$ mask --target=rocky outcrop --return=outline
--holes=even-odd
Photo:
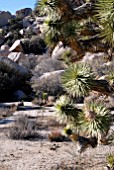
[[[8,12],[4,11],[0,11],[0,27],[6,26],[8,24],[8,20],[12,18],[12,14],[11,13],[7,11]]]
[[[16,16],[19,17],[25,17],[31,14],[32,13],[32,9],[30,8],[24,8],[20,10],[17,10],[16,12]]]

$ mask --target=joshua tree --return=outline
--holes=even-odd
[[[37,4],[41,14],[43,14],[47,16],[46,20],[44,24],[44,31],[46,42],[53,47],[55,46],[57,42],[61,41],[66,45],[72,47],[76,52],[77,50],[77,55],[75,60],[77,60],[81,59],[84,55],[86,51],[94,52],[103,51],[107,52],[110,47],[110,45],[113,45],[113,14],[114,16],[113,7],[113,0],[84,0],[73,1],[71,0],[40,0],[35,4]],[[105,43],[101,40],[103,39],[107,41],[104,41],[109,43]],[[108,35],[107,33],[108,30]]]
[[[83,1],[76,1],[79,2],[83,2],[75,5],[75,8],[72,4],[73,1],[69,0],[40,0],[38,4],[38,8],[42,14],[47,16],[44,25],[44,36],[46,41],[51,48],[54,48],[59,41],[63,42],[64,46],[69,46],[78,53],[77,54],[74,61],[78,61],[82,59],[86,51],[93,52],[107,52],[111,60],[113,48],[113,42],[114,28],[113,24],[114,8],[114,4],[113,0],[87,0],[87,2]],[[106,109],[106,107],[94,102],[86,103],[85,108],[80,111],[71,103],[71,97],[82,96],[84,97],[88,95],[90,91],[94,90],[104,94],[109,95],[113,94],[113,89],[106,80],[97,80],[94,75],[89,65],[79,63],[69,63],[67,68],[62,77],[63,86],[67,93],[70,97],[70,101],[65,100],[65,103],[61,101],[61,104],[57,101],[56,107],[58,112],[63,116],[63,115],[67,117],[67,123],[72,125],[77,128],[77,124],[80,127],[77,129],[83,131],[83,127],[87,126],[86,131],[87,135],[90,135],[98,137],[99,133],[101,135],[105,133],[105,137],[107,133],[111,124],[111,118],[109,110]],[[103,122],[108,122],[106,124]]]

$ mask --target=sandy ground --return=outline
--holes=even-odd
[[[0,124],[0,170],[84,170],[103,170],[106,165],[106,154],[108,154],[114,152],[114,146],[112,145],[98,146],[95,149],[89,148],[83,153],[79,155],[77,152],[77,145],[70,141],[66,142],[50,142],[47,137],[48,132],[49,133],[50,129],[48,126],[48,122],[47,120],[47,125],[44,129],[40,129],[39,132],[40,133],[45,137],[43,139],[39,138],[28,140],[14,140],[10,139],[5,135],[9,124]],[[46,110],[46,111],[43,116],[43,117],[47,116],[45,115],[48,111],[48,116],[53,115],[53,108],[49,114],[49,110]],[[18,112],[16,112],[14,117],[21,113],[22,115],[22,111]],[[58,128],[56,125],[56,129]],[[26,113],[25,110],[24,113]]]

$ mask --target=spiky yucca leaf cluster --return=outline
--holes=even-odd
[[[107,76],[107,78],[112,87],[114,88],[114,71],[113,71],[109,72],[109,74]]]
[[[40,0],[36,5],[38,6],[38,10],[39,8],[41,14],[46,14],[47,17],[44,24],[44,30],[45,40],[47,44],[48,45],[52,48],[60,41],[64,42],[65,45],[72,46],[73,49],[77,51],[78,50],[77,43],[77,38],[80,38],[79,35],[80,30],[81,26],[80,27],[80,22],[77,21],[72,19],[68,22],[67,20],[68,12],[70,16],[70,11],[72,11],[71,4],[69,0]]]
[[[52,11],[53,13],[56,9],[58,4],[58,0],[40,0],[36,3],[36,7],[38,4],[38,9],[39,9],[41,14],[51,14]]]
[[[96,7],[97,15],[96,15],[100,22],[101,26],[101,30],[100,37],[102,37],[104,40],[106,42],[113,46],[114,46],[114,1],[112,0],[98,0],[96,3]]]
[[[72,20],[68,22],[64,25],[63,26],[61,32],[63,35],[63,37],[67,39],[67,41],[69,37],[73,37],[73,38],[79,35],[77,34],[80,34],[80,30],[81,26],[80,23],[75,20]]]
[[[100,103],[93,101],[88,102],[90,103],[85,103],[83,110],[76,108],[71,102],[69,98],[65,96],[61,96],[60,99],[58,99],[55,105],[56,110],[56,114],[59,119],[62,123],[66,123],[66,128],[64,129],[64,133],[65,132],[71,133],[72,129],[73,131],[74,132],[84,134],[87,136],[94,136],[98,138],[99,137],[104,134],[106,137],[107,135],[112,122],[112,117],[109,109],[108,109],[101,103]],[[69,130],[70,128],[70,132]]]
[[[69,123],[69,124],[74,122],[76,123],[77,121],[77,123],[76,127],[78,124],[78,120],[79,122],[78,118],[79,112],[80,114],[80,109],[77,109],[70,100],[67,96],[62,96],[56,101],[55,106],[56,110],[56,114],[60,121],[61,122],[65,123]]]
[[[109,153],[106,155],[106,159],[108,164],[109,169],[113,169],[112,170],[114,169],[114,153]]]
[[[45,41],[47,44],[48,45],[51,47],[55,46],[59,40],[60,34],[60,29],[61,25],[60,27],[60,21],[59,23],[60,19],[58,15],[53,15],[55,16],[51,16],[46,19],[43,25],[45,37]]]
[[[89,91],[90,91],[90,87],[89,83],[92,79],[93,81],[94,76],[92,70],[90,66],[84,63],[73,63],[71,64],[70,64],[64,73],[64,75],[62,77],[62,83],[64,88],[67,92],[70,95],[74,97],[77,96],[84,96],[88,95]]]
[[[82,128],[86,135],[93,136],[94,136],[98,137],[100,133],[101,134],[105,133],[109,130],[111,123],[111,114],[110,112],[103,104],[91,101],[90,103],[86,103],[85,107],[82,114],[80,114],[80,123],[82,127]]]

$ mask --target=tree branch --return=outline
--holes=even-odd
[[[91,3],[86,3],[78,7],[73,10],[74,14],[70,17],[73,19],[79,20],[88,18],[89,16],[93,16],[94,4],[95,3],[89,2]]]

